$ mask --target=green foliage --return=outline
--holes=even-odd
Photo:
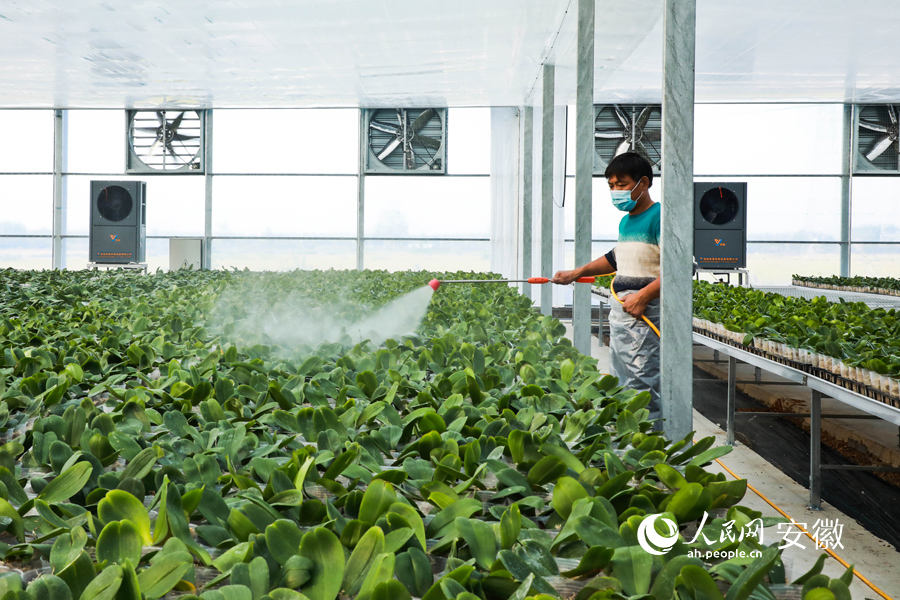
[[[429,281],[434,273],[381,271],[261,273],[231,271],[154,274],[4,271],[0,271],[0,426],[7,440],[0,448],[0,527],[18,539],[0,547],[0,557],[15,567],[44,556],[53,568],[27,586],[0,577],[0,590],[12,600],[151,600],[175,593],[206,600],[311,600],[406,598],[556,598],[553,577],[592,578],[586,591],[663,597],[707,583],[690,569],[683,539],[665,562],[639,548],[636,532],[645,515],[663,513],[683,524],[696,521],[704,511],[735,506],[747,485],[706,471],[703,466],[727,451],[708,438],[688,447],[689,437],[674,444],[653,430],[646,408],[650,395],[623,388],[572,347],[561,323],[532,309],[530,301],[506,286],[444,286],[435,294],[417,332],[376,345],[336,329],[320,340],[305,334],[327,319],[348,324]],[[719,563],[703,573],[764,593],[758,567]],[[703,531],[717,538],[726,520],[713,516]],[[745,523],[752,513],[732,507],[728,518]],[[445,279],[491,278],[491,274],[450,273]],[[560,572],[558,559],[577,559],[577,567]],[[842,600],[839,582],[826,590]],[[215,568],[212,582],[199,576]]]

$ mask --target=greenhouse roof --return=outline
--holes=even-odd
[[[415,0],[231,0],[225,3],[158,0],[120,3],[85,0],[36,0],[8,3],[0,10],[0,48],[2,52],[0,107],[112,108],[178,106],[219,107],[407,106],[500,106],[533,104],[541,65],[546,61],[557,65],[557,101],[575,101],[575,0],[460,0],[438,3]],[[897,9],[892,0],[853,2],[842,0],[697,0],[697,102],[884,102],[900,100],[900,38],[896,35]],[[662,0],[597,0],[595,94],[596,102],[659,102],[661,97]]]

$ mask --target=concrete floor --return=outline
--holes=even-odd
[[[900,562],[900,554],[888,543],[865,530],[854,518],[839,511],[827,503],[822,503],[822,511],[807,510],[808,489],[798,484],[747,447],[738,442],[731,453],[722,458],[721,462],[741,478],[745,478],[759,492],[748,491],[741,504],[769,516],[781,516],[759,494],[764,496],[808,530],[814,531],[817,520],[829,519],[844,526],[840,541],[843,547],[832,548],[846,562],[855,565],[856,570],[882,591],[889,598],[900,598],[900,577],[895,570]],[[797,541],[805,548],[791,547],[783,550],[789,580],[799,577],[814,564],[821,552],[815,549],[812,540],[804,535]],[[716,446],[724,444],[725,432],[695,410],[693,416],[697,438],[716,436]],[[596,336],[592,336],[592,356],[598,359],[598,370],[608,372],[609,348],[600,345]],[[854,599],[882,597],[855,576],[850,588]],[[785,528],[770,527],[764,531],[764,542],[770,544],[776,541],[784,544]],[[827,558],[823,572],[832,577],[838,577],[845,569],[836,559]],[[708,467],[713,472],[725,472],[716,462]],[[873,427],[873,422],[859,423],[847,421],[854,426]],[[808,390],[789,388],[789,393],[808,394]],[[570,322],[565,322],[567,327],[567,336],[571,339],[572,331]],[[895,437],[897,428],[892,428]],[[823,401],[823,412],[827,406]]]

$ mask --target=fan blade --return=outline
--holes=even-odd
[[[436,110],[429,108],[422,112],[414,121],[412,125],[412,133],[418,133],[427,123],[429,121],[436,115]]]
[[[595,131],[595,138],[602,139],[619,139],[624,138],[624,133],[620,131]]]
[[[160,146],[163,142],[163,137],[158,137],[154,142],[149,148],[147,153],[152,156],[160,153],[159,150]]]
[[[634,151],[643,156],[652,166],[655,162],[650,158],[648,153],[644,145],[639,140],[634,143]]]
[[[145,127],[147,128],[140,127],[142,128],[135,127],[132,131],[136,131],[153,132],[155,135],[159,128],[157,127]]]
[[[656,129],[648,129],[642,131],[642,138],[652,142],[655,141],[659,141],[661,138],[661,131]]]
[[[386,124],[381,123],[373,120],[370,124],[370,128],[386,133],[393,135],[399,135],[400,130],[397,126]]]
[[[631,145],[629,141],[625,140],[618,145],[615,152],[615,157],[623,153],[627,152],[631,150]]]
[[[437,150],[441,149],[441,142],[433,137],[415,134],[414,137],[414,141],[419,141],[424,146]]]
[[[650,106],[646,106],[641,112],[637,119],[636,126],[642,129],[648,122],[654,107]]]
[[[866,159],[870,161],[874,161],[876,159],[886,150],[890,147],[893,142],[890,137],[891,136],[886,135],[879,140],[868,154],[866,155]]]
[[[174,131],[177,131],[177,129],[180,125],[185,114],[185,112],[183,111],[175,118],[169,127]]]
[[[627,117],[621,110],[618,105],[613,105],[614,110],[618,118],[622,124],[626,129],[631,129],[631,124]]]
[[[859,126],[866,129],[882,133],[887,133],[888,129],[887,127],[879,124],[866,121],[859,119]]]
[[[383,160],[389,155],[400,145],[401,141],[398,135],[390,141],[382,150],[377,156],[378,160]]]
[[[172,137],[172,141],[182,141],[198,139],[201,137],[199,136],[195,136],[175,133]]]
[[[167,143],[165,146],[168,151],[169,155],[177,162],[186,163],[186,161],[180,156],[178,154],[172,147],[171,143]]]
[[[888,105],[888,114],[891,121],[892,125],[897,125],[898,120],[897,118],[896,109],[895,105]]]
[[[165,111],[156,111],[157,118],[159,123],[159,127],[165,127],[166,124]]]

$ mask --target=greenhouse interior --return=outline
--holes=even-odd
[[[0,350],[0,600],[900,600],[900,260],[900,5],[890,0],[460,0],[447,4],[402,0],[232,0],[225,2],[40,0],[0,3]]]

